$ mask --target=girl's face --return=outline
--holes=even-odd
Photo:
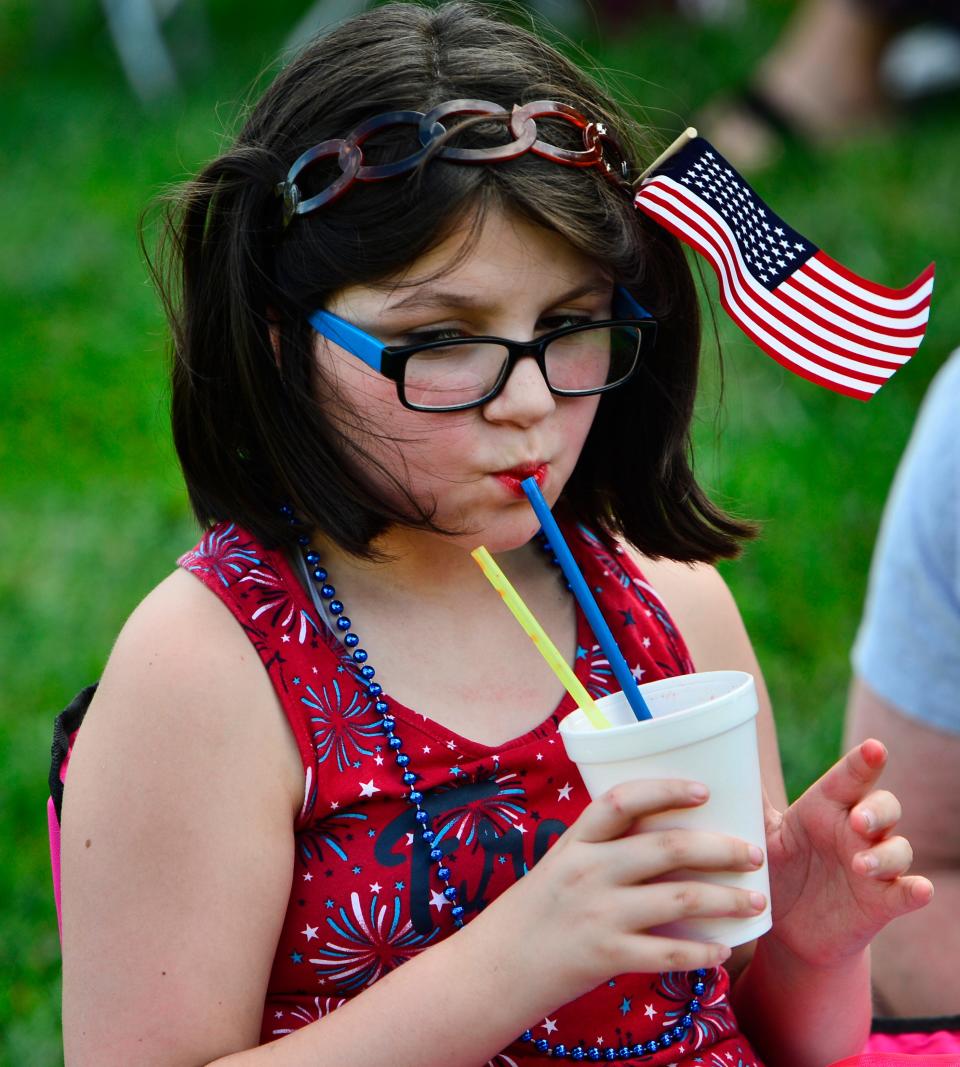
[[[324,380],[335,388],[323,389],[325,410],[345,435],[375,460],[362,473],[384,497],[401,502],[386,473],[398,478],[443,529],[457,531],[449,538],[469,549],[483,543],[492,551],[508,551],[527,543],[539,525],[518,483],[534,473],[550,505],[556,501],[575,466],[597,409],[599,397],[562,398],[551,395],[533,357],[517,362],[502,392],[483,406],[462,412],[419,413],[401,406],[394,384],[330,341],[317,336],[317,358]],[[397,275],[375,287],[359,285],[343,289],[329,302],[328,309],[391,346],[441,337],[491,335],[520,341],[532,339],[569,321],[610,319],[614,278],[559,235],[496,209],[489,211],[468,253],[458,258],[471,235],[466,224]]]

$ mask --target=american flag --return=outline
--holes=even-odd
[[[934,266],[932,262],[908,287],[893,290],[857,276],[792,228],[758,197],[737,171],[703,138],[695,137],[649,175],[635,196],[635,206],[708,259],[719,279],[722,305],[742,330],[771,357],[795,373],[835,391],[866,400],[914,354],[923,339],[933,284]]]

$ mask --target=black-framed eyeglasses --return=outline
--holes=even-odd
[[[533,340],[524,342],[489,336],[451,338],[404,346],[386,346],[378,339],[329,311],[317,310],[307,317],[314,330],[396,383],[399,401],[409,409],[427,412],[460,411],[480,406],[494,399],[504,387],[517,361],[534,357],[551,393],[564,397],[580,397],[604,393],[626,382],[636,371],[642,351],[653,349],[658,323],[622,286],[615,289],[615,319],[579,323],[555,329]]]

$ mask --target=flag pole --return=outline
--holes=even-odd
[[[684,147],[688,142],[697,137],[697,130],[692,127],[688,127],[643,171],[633,184],[635,188],[642,184],[643,180],[666,160]]]

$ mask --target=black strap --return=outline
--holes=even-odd
[[[872,1033],[894,1034],[913,1033],[931,1033],[939,1031],[954,1031],[960,1034],[960,1015],[908,1018],[879,1017],[873,1019],[871,1029]]]
[[[60,770],[69,752],[71,735],[79,728],[85,716],[97,687],[97,682],[82,690],[56,718],[54,723],[49,780],[50,794],[53,800],[58,821],[60,820],[63,794],[63,784],[60,779]]]

